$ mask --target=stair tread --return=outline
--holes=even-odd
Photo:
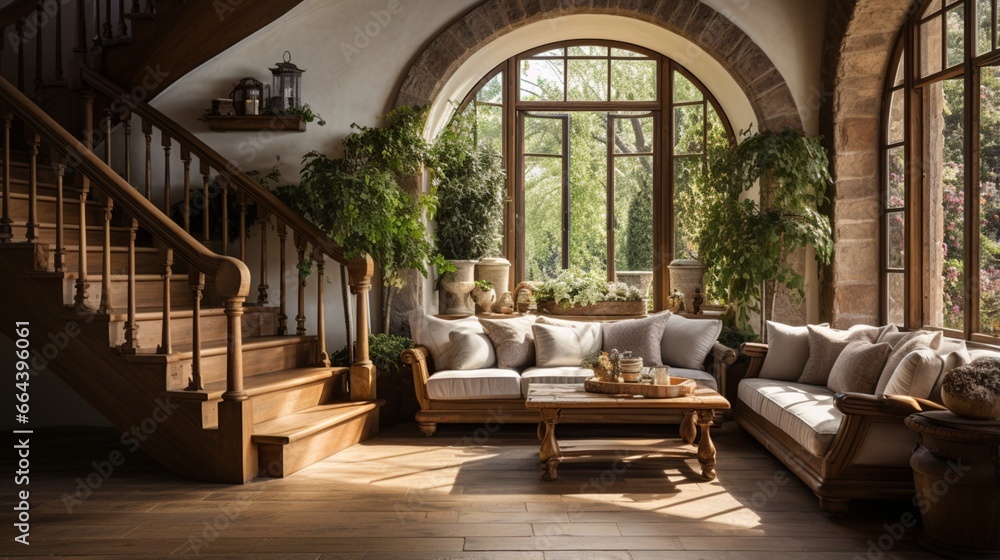
[[[283,417],[255,424],[252,439],[255,443],[286,445],[305,438],[372,410],[378,406],[377,401],[356,401],[321,405],[303,410]]]
[[[287,335],[281,336],[251,337],[242,341],[242,348],[244,352],[268,348],[285,346],[295,344],[315,342],[316,336],[307,336]],[[123,356],[130,361],[148,363],[169,363],[191,359],[193,355],[192,344],[175,344],[171,354],[155,354],[152,349],[147,353],[143,353],[141,348],[140,353]],[[216,355],[225,354],[227,350],[227,341],[215,341],[213,342],[203,342],[201,346],[201,354],[203,358]]]
[[[348,367],[324,367],[313,367],[298,368],[244,377],[244,389],[250,397],[335,377],[350,372]],[[205,389],[201,391],[169,391],[173,398],[186,400],[207,401],[220,399],[227,388],[226,379],[212,382],[205,383]]]

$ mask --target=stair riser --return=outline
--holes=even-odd
[[[39,222],[56,224],[57,219],[57,204],[55,200],[47,199],[40,199],[37,203],[37,218]],[[29,201],[24,197],[11,198],[10,215],[12,220],[23,223],[27,221],[29,210]],[[80,212],[78,199],[71,201],[67,199],[64,203],[63,209],[64,213],[64,224],[77,226],[80,222],[79,216]],[[86,218],[88,225],[102,225],[104,220],[104,210],[96,204],[87,204]]]
[[[378,433],[378,408],[318,433],[287,445],[257,444],[259,472],[257,476],[280,478],[286,477],[339,451],[365,440]]]
[[[137,308],[150,308],[163,307],[163,280],[137,280],[135,284]],[[171,305],[179,307],[192,307],[194,299],[186,275],[172,278],[171,285]],[[115,280],[111,282],[110,290],[111,294],[110,307],[114,310],[126,311],[128,307],[128,285],[126,281]],[[96,308],[101,304],[102,284],[99,278],[91,277],[89,281],[88,298],[88,306]],[[64,283],[63,299],[64,305],[72,305],[75,297],[75,279],[67,279]]]
[[[243,373],[245,377],[257,374],[309,366],[314,363],[313,355],[315,346],[314,342],[291,343],[284,346],[253,349],[243,348]],[[203,381],[208,382],[226,380],[226,354],[220,354],[213,356],[203,356],[202,361]],[[191,359],[168,363],[168,390],[183,389],[191,377]]]
[[[241,320],[243,339],[255,336],[273,336],[277,334],[277,322],[275,314],[270,312],[256,312],[249,308],[244,308],[245,312]],[[201,339],[203,344],[225,341],[227,337],[227,318],[221,314],[214,314],[200,318]],[[158,347],[162,340],[163,323],[161,319],[138,320],[140,345],[145,348]],[[189,316],[171,318],[171,343],[177,345],[192,344],[193,317]],[[124,341],[124,321],[111,321],[109,325],[109,335],[112,345],[121,345]]]
[[[252,401],[254,413],[254,421],[257,423],[274,419],[319,405],[346,399],[346,392],[343,377],[335,377],[296,387],[264,394],[253,396]],[[202,402],[204,428],[217,428],[219,401]]]

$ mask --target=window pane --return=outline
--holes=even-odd
[[[475,105],[476,115],[476,123],[477,145],[481,147],[485,147],[494,153],[501,155],[503,143],[503,110],[501,106],[493,105],[477,104]]]
[[[694,84],[679,72],[674,72],[673,76],[674,88],[674,103],[693,102],[703,101],[703,93]]]
[[[708,144],[707,148],[710,150],[714,148],[722,148],[729,145],[729,139],[728,134],[721,118],[712,106],[707,107],[707,117],[708,131],[707,140]]]
[[[656,61],[645,59],[635,60],[612,60],[611,67],[611,99],[615,101],[651,101],[657,99],[656,84],[657,65]]]
[[[929,215],[925,230],[928,237],[928,305],[926,321],[935,326],[963,330],[966,307],[963,275],[965,258],[964,219],[966,208],[964,193],[964,107],[963,103],[964,81],[960,78],[935,83],[925,89],[927,140],[924,148],[925,176]]]
[[[520,99],[527,101],[563,101],[565,84],[564,59],[551,59],[545,60],[529,59],[521,62],[520,77]]]
[[[898,326],[903,326],[904,322],[905,296],[905,292],[904,275],[900,273],[890,273],[887,277],[887,302],[888,324],[894,324]]]
[[[976,8],[977,12],[976,39],[976,55],[984,54],[992,50],[992,31],[993,27],[992,18],[992,4],[991,0],[978,0]]]
[[[675,148],[674,153],[678,155],[689,154],[699,154],[703,152],[704,120],[704,108],[703,104],[674,107],[675,128]]]
[[[985,67],[980,70],[982,87],[980,135],[980,178],[979,191],[980,213],[980,237],[979,241],[980,263],[980,332],[993,335],[1000,335],[1000,197],[996,187],[1000,179],[1000,67]]]
[[[695,233],[692,225],[692,221],[699,197],[694,178],[702,171],[703,157],[689,157],[675,158],[674,163],[674,233],[675,237],[674,258],[697,258]]]
[[[887,248],[886,255],[887,259],[886,266],[890,269],[903,269],[905,266],[905,227],[904,214],[901,212],[890,212],[887,217],[886,229],[887,235]]]
[[[615,236],[615,263],[616,271],[653,271],[653,156],[614,157],[614,174],[615,214],[614,228]]]
[[[947,63],[949,68],[953,67],[960,64],[964,61],[965,49],[965,25],[964,6],[961,6],[948,12],[947,17],[947,31],[948,35],[947,40]]]
[[[905,77],[905,65],[906,55],[905,50],[900,58],[900,61],[896,71],[896,75],[894,81],[894,87],[903,85]]]
[[[534,57],[565,57],[566,53],[566,48],[558,48],[545,51],[531,56]]]
[[[568,63],[567,96],[569,101],[608,101],[608,67],[609,61],[605,59],[570,59]]]
[[[889,209],[905,207],[905,153],[903,145],[892,149],[887,151],[887,170],[888,174],[887,181],[887,197],[886,204]]]
[[[526,272],[528,280],[538,280],[555,275],[562,267],[562,158],[550,157],[535,157],[525,156],[524,161],[525,220],[525,255],[527,268]]]
[[[932,0],[926,9],[925,8],[924,16],[928,16],[936,12],[940,11],[942,7],[941,0]]]
[[[588,271],[595,271],[606,274],[608,258],[607,249],[607,179],[608,171],[607,144],[607,112],[571,112],[570,117],[570,210],[569,253],[570,265]]]
[[[941,17],[937,16],[920,26],[920,74],[922,78],[938,72],[942,70],[942,38]]]
[[[646,58],[647,56],[641,53],[625,49],[617,48],[611,48],[611,57],[642,57]]]
[[[563,127],[562,120],[558,118],[546,118],[535,115],[527,115],[524,120],[524,152],[531,154],[551,154],[558,155],[563,153]]]
[[[649,116],[636,116],[629,118],[616,118],[612,120],[614,127],[614,150],[615,154],[627,153],[651,153],[654,136],[653,131],[653,118]]]
[[[904,101],[905,95],[903,90],[898,90],[893,92],[891,97],[888,130],[888,144],[894,144],[903,142],[905,137],[905,105]]]
[[[589,56],[608,57],[608,47],[604,46],[573,46],[568,48],[568,56]]]
[[[475,99],[480,102],[489,103],[495,103],[499,104],[503,102],[502,92],[503,72],[500,72],[486,83],[477,93]]]

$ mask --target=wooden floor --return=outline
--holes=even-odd
[[[922,551],[916,543],[919,525],[895,540],[886,530],[908,510],[906,504],[859,503],[850,516],[835,521],[820,511],[813,495],[731,421],[713,433],[719,451],[718,480],[708,483],[696,477],[697,461],[685,455],[691,449],[672,439],[665,440],[665,453],[632,461],[603,459],[562,464],[557,481],[543,482],[538,479],[537,444],[533,427],[443,426],[433,438],[419,435],[414,425],[401,425],[283,480],[265,480],[242,486],[211,485],[179,479],[139,453],[129,453],[110,429],[40,430],[32,438],[30,548],[13,542],[10,451],[4,453],[3,533],[0,555],[147,558],[188,555],[208,558],[311,559],[580,559],[829,560],[938,558]],[[587,431],[579,426],[560,426],[560,435],[638,435],[647,438],[663,436],[659,428],[609,427]],[[97,471],[115,449],[124,453],[124,462],[103,478]],[[88,478],[94,488],[86,498]],[[2,444],[10,450],[8,432]]]

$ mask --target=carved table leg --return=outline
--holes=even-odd
[[[546,427],[544,422],[540,421],[538,424],[536,432],[537,438],[540,442],[544,439]]]
[[[545,433],[541,440],[539,456],[542,472],[541,479],[547,481],[556,480],[557,476],[557,468],[560,461],[560,450],[555,435],[555,428],[559,418],[560,411],[557,409],[541,409],[542,422],[545,428]]]
[[[714,480],[717,476],[715,471],[716,459],[716,449],[711,439],[710,433],[710,429],[713,424],[714,416],[714,411],[710,410],[698,410],[698,423],[701,428],[701,435],[698,448],[698,459],[702,469],[702,475],[709,480]]]
[[[689,445],[694,443],[697,433],[697,429],[695,419],[695,410],[684,411],[684,416],[681,423],[679,431],[680,436],[685,443]]]

